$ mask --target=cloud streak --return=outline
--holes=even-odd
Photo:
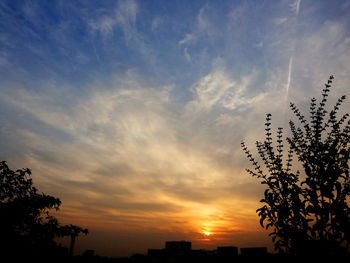
[[[301,2],[301,0],[296,0],[291,6],[292,10],[294,10],[297,16],[298,15],[299,15],[300,6]]]
[[[288,96],[291,83],[292,68],[293,64],[293,56],[291,56],[289,60],[288,73],[286,88],[286,102],[288,102]]]

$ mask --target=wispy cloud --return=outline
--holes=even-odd
[[[203,6],[205,7],[200,8],[195,19],[194,25],[192,31],[185,34],[185,36],[177,43],[181,46],[184,46],[184,55],[189,62],[191,61],[188,59],[190,55],[188,51],[187,46],[194,44],[199,41],[199,39],[207,37],[211,37],[213,30],[210,22],[206,14],[207,11],[208,13],[208,6]]]
[[[279,18],[275,20],[276,25],[280,25],[288,21],[288,17],[281,17],[283,18]]]
[[[184,38],[179,41],[179,45],[183,45],[188,44],[196,39],[197,37],[193,34],[187,33],[189,34],[186,34]]]
[[[184,51],[185,57],[188,62],[191,62],[191,57],[188,51],[188,50],[187,46],[185,49],[184,47]]]
[[[111,36],[114,32],[116,26],[120,27],[123,31],[125,35],[128,40],[133,35],[135,26],[138,9],[136,2],[132,0],[133,1],[119,1],[115,9],[110,11],[109,9],[103,10],[102,15],[101,15],[94,19],[89,19],[88,23],[92,31],[96,31],[101,32],[104,37]]]
[[[106,17],[101,18],[97,21],[90,21],[89,24],[90,28],[91,26],[92,31],[100,31],[104,37],[106,37],[112,34],[114,26],[117,24],[117,19],[114,17],[104,16]]]
[[[195,106],[198,110],[203,109],[211,110],[215,106],[222,107],[231,110],[236,110],[238,107],[251,105],[252,102],[257,102],[264,97],[261,93],[257,97],[251,98],[245,97],[248,95],[246,92],[249,85],[250,85],[254,78],[257,78],[257,72],[255,71],[239,80],[239,81],[235,80],[228,74],[223,66],[214,66],[214,71],[200,79],[192,88],[196,96],[196,100],[189,104]]]
[[[163,22],[163,19],[159,17],[155,17],[152,21],[151,27],[152,31],[156,31],[160,26]]]
[[[122,31],[125,42],[128,47],[129,48],[137,51],[144,56],[148,63],[153,64],[155,63],[155,58],[152,54],[152,49],[145,43],[142,33],[138,31],[137,26],[137,22],[138,12],[139,8],[137,2],[133,0],[127,1],[121,0],[123,1],[118,1],[117,5],[114,10],[107,9],[101,10],[102,15],[97,15],[96,18],[89,19],[87,22],[93,34],[97,32],[101,34],[105,39],[106,42],[110,41],[112,37],[117,37],[118,29]],[[154,23],[153,27],[157,25]]]

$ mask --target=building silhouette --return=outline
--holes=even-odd
[[[219,262],[234,262],[239,256],[239,248],[234,246],[220,246],[215,250],[209,250],[199,249],[193,250],[191,242],[181,240],[183,241],[165,241],[165,248],[159,249],[148,249],[148,253],[147,255],[149,262],[155,263],[162,262]],[[242,258],[243,257],[258,257],[267,255],[267,247],[249,247],[247,248],[240,248]]]
[[[222,258],[230,258],[237,257],[238,255],[238,247],[232,246],[219,246],[221,247],[217,247],[217,255]]]
[[[191,256],[192,249],[192,245],[191,242],[187,241],[166,241],[165,244],[165,248],[161,249],[148,249],[148,257],[151,263],[152,262],[183,262]]]
[[[186,254],[190,252],[192,248],[192,246],[191,242],[187,241],[166,241],[165,244],[165,249],[168,253],[177,254]]]
[[[265,247],[248,247],[246,248],[240,248],[241,254],[241,256],[257,257],[266,256],[267,254],[267,248]]]

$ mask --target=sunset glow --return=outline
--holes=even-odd
[[[332,73],[335,75],[333,99],[345,94],[349,97],[350,71],[350,1],[312,1],[161,1],[157,0],[77,1],[20,1],[0,0],[0,160],[6,160],[13,170],[29,167],[32,171],[34,185],[42,192],[60,198],[62,205],[60,210],[54,213],[62,224],[75,224],[89,229],[90,234],[76,239],[76,254],[88,249],[96,250],[96,254],[108,256],[128,256],[134,253],[146,253],[148,248],[163,248],[165,240],[189,240],[195,249],[214,249],[218,246],[235,246],[240,247],[265,246],[274,251],[269,232],[261,228],[256,211],[261,205],[264,188],[256,178],[252,178],[245,170],[250,165],[239,144],[244,140],[250,149],[254,149],[255,141],[264,137],[264,122],[267,111],[272,114],[273,132],[279,127],[287,127],[290,117],[289,102],[294,101],[302,111]],[[348,112],[350,105],[347,100],[342,107]]]

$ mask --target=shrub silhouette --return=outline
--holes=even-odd
[[[16,171],[10,170],[5,160],[0,162],[0,250],[2,250],[2,255],[17,255],[20,253],[24,256],[43,256],[53,252],[58,247],[55,242],[56,237],[72,236],[81,233],[87,234],[88,230],[72,225],[61,226],[56,218],[48,213],[50,209],[58,210],[61,203],[60,199],[41,193],[33,186],[33,182],[31,178],[31,171],[28,169],[21,169]]]
[[[339,108],[345,99],[345,96],[340,97],[332,110],[328,113],[325,107],[333,78],[331,75],[322,91],[322,99],[318,105],[315,98],[311,99],[309,120],[302,114],[295,104],[291,103],[290,107],[300,123],[300,127],[290,120],[291,137],[286,138],[289,147],[284,158],[283,129],[278,127],[277,134],[277,140],[273,142],[271,126],[271,114],[267,114],[265,126],[265,141],[256,143],[258,153],[266,168],[261,167],[245,144],[241,143],[243,149],[255,169],[246,169],[251,175],[260,179],[262,184],[266,184],[266,189],[264,193],[264,197],[261,201],[264,205],[257,210],[261,226],[274,229],[270,234],[277,250],[293,254],[303,254],[306,248],[329,255],[339,253],[341,247],[349,248],[350,230],[350,211],[348,198],[350,194],[349,160],[350,148],[350,121],[347,121],[348,113],[337,119]],[[292,164],[294,155],[302,168],[302,173],[298,170],[292,172]]]

